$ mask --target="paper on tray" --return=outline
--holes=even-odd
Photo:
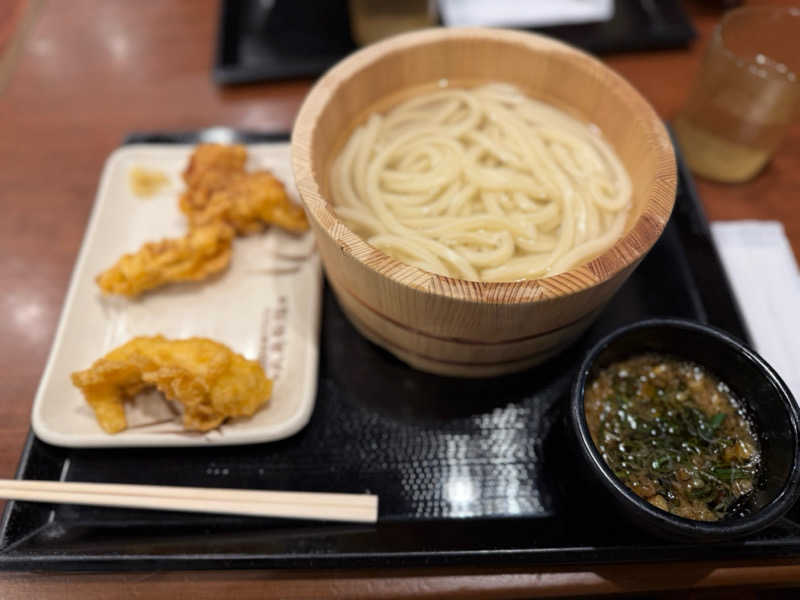
[[[769,221],[730,221],[712,223],[712,234],[754,343],[756,350],[774,367],[790,388],[796,399],[800,400],[800,314],[800,273],[791,248],[781,223]]]
[[[614,11],[614,4],[613,0],[537,0],[439,0],[439,7],[443,23],[448,26],[494,26],[517,27],[537,27],[606,21],[612,18]]]

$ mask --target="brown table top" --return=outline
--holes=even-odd
[[[295,81],[221,89],[211,83],[210,73],[218,16],[217,3],[179,0],[168,2],[11,0],[0,11],[0,185],[4,218],[0,220],[0,278],[4,291],[0,300],[0,477],[12,477],[28,427],[32,399],[47,358],[73,266],[81,242],[104,160],[126,133],[137,130],[190,130],[215,125],[286,132],[311,82]],[[196,598],[230,595],[292,598],[329,596],[385,598],[420,597],[524,597],[729,586],[787,585],[800,581],[800,567],[776,560],[768,565],[744,564],[641,565],[594,568],[491,569],[319,572],[243,572],[92,574],[71,577],[69,589],[62,587],[66,577],[56,574],[1,574],[3,597],[117,597],[123,589],[164,598],[188,592]],[[710,219],[775,219],[783,222],[796,255],[800,256],[800,203],[794,194],[800,187],[800,127],[795,126],[770,166],[752,182],[735,186],[696,181]],[[701,3],[689,3],[700,38],[690,49],[611,56],[606,62],[626,77],[649,99],[664,118],[670,118],[682,104],[712,27],[721,14]]]

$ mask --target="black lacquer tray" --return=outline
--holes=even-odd
[[[315,77],[357,48],[351,36],[347,0],[276,0],[272,2],[257,0],[221,0],[217,38],[212,75],[217,84],[238,84],[298,77]],[[606,22],[543,27],[534,30],[598,54],[617,52],[665,49],[687,46],[695,37],[695,31],[685,11],[681,0],[624,0],[616,3],[613,18]]]
[[[448,379],[414,371],[359,336],[344,317],[329,290],[325,290],[318,397],[311,422],[296,436],[279,442],[250,446],[177,449],[67,449],[51,446],[29,436],[17,474],[20,478],[374,493],[380,495],[380,519],[377,525],[358,525],[9,502],[0,529],[0,569],[95,570],[261,568],[337,568],[466,565],[563,564],[791,557],[800,556],[800,507],[796,507],[774,527],[743,542],[709,546],[668,544],[632,528],[599,497],[591,497],[574,471],[562,427],[562,407],[577,364],[590,344],[616,327],[649,316],[676,316],[712,323],[743,339],[748,337],[709,235],[708,226],[686,170],[681,167],[676,209],[664,235],[586,335],[562,356],[540,367],[512,376],[481,380]],[[207,138],[197,134],[143,134],[130,137],[128,142],[191,143]],[[242,142],[272,141],[286,136],[240,135]]]

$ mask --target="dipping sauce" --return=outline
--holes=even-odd
[[[759,466],[760,448],[752,427],[744,412],[725,384],[696,364],[660,355],[648,354],[616,363],[603,370],[588,384],[585,394],[585,415],[592,439],[604,459],[616,476],[635,493],[657,507],[680,517],[704,521],[715,521],[737,513],[738,500],[753,490]]]

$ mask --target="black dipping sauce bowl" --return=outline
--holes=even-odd
[[[765,528],[778,519],[794,505],[800,490],[800,414],[791,393],[775,371],[757,354],[720,330],[694,322],[675,319],[654,319],[636,323],[616,331],[598,343],[582,362],[571,392],[568,425],[576,441],[579,460],[588,472],[610,495],[617,508],[636,525],[662,538],[685,542],[718,542],[743,537]],[[584,413],[584,390],[600,370],[614,363],[645,353],[657,353],[697,363],[727,385],[749,416],[761,446],[761,473],[745,516],[731,516],[716,522],[697,521],[676,516],[657,508],[635,494],[613,474],[592,441]]]

